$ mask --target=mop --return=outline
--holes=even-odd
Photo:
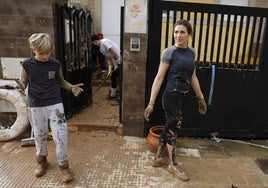
[[[33,127],[31,125],[31,137],[30,138],[26,138],[21,140],[21,147],[31,146],[35,146],[35,140],[33,131]]]

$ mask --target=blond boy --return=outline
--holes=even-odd
[[[63,181],[68,182],[72,181],[74,177],[72,172],[69,169],[67,141],[67,127],[63,104],[62,103],[60,87],[70,91],[77,97],[83,90],[82,88],[83,84],[79,84],[73,85],[64,80],[61,68],[61,63],[57,60],[50,57],[53,46],[49,34],[45,33],[35,33],[30,36],[29,41],[30,47],[34,54],[32,57],[25,59],[22,63],[21,74],[21,78],[20,80],[24,88],[28,87],[27,100],[29,120],[34,131],[35,138],[37,167],[35,171],[35,176],[38,177],[43,176],[46,172],[48,165],[47,157],[48,153],[47,148],[47,134],[50,126],[52,132],[52,136],[56,146],[56,153],[59,166],[63,173]]]

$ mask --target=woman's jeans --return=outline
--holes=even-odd
[[[178,134],[178,130],[181,126],[182,120],[182,111],[184,104],[185,98],[187,95],[187,93],[175,92],[164,91],[162,98],[162,105],[165,113],[165,117],[166,121],[164,130],[163,131],[160,136],[160,142],[164,142],[161,144],[165,145],[168,144],[174,147],[176,147],[176,141]]]

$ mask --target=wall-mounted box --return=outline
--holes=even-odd
[[[140,38],[130,38],[130,51],[140,51]]]
[[[3,79],[19,79],[20,77],[20,62],[24,60],[26,58],[15,58],[5,57],[1,57],[1,64],[3,72]]]

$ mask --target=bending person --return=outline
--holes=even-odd
[[[118,45],[114,42],[109,39],[106,38],[100,39],[98,35],[94,34],[91,36],[91,40],[92,44],[97,46],[100,48],[100,52],[105,56],[106,61],[108,64],[108,76],[112,77],[111,78],[111,91],[108,97],[108,99],[112,99],[116,98],[116,92],[118,85],[118,64],[120,64],[120,49]]]

